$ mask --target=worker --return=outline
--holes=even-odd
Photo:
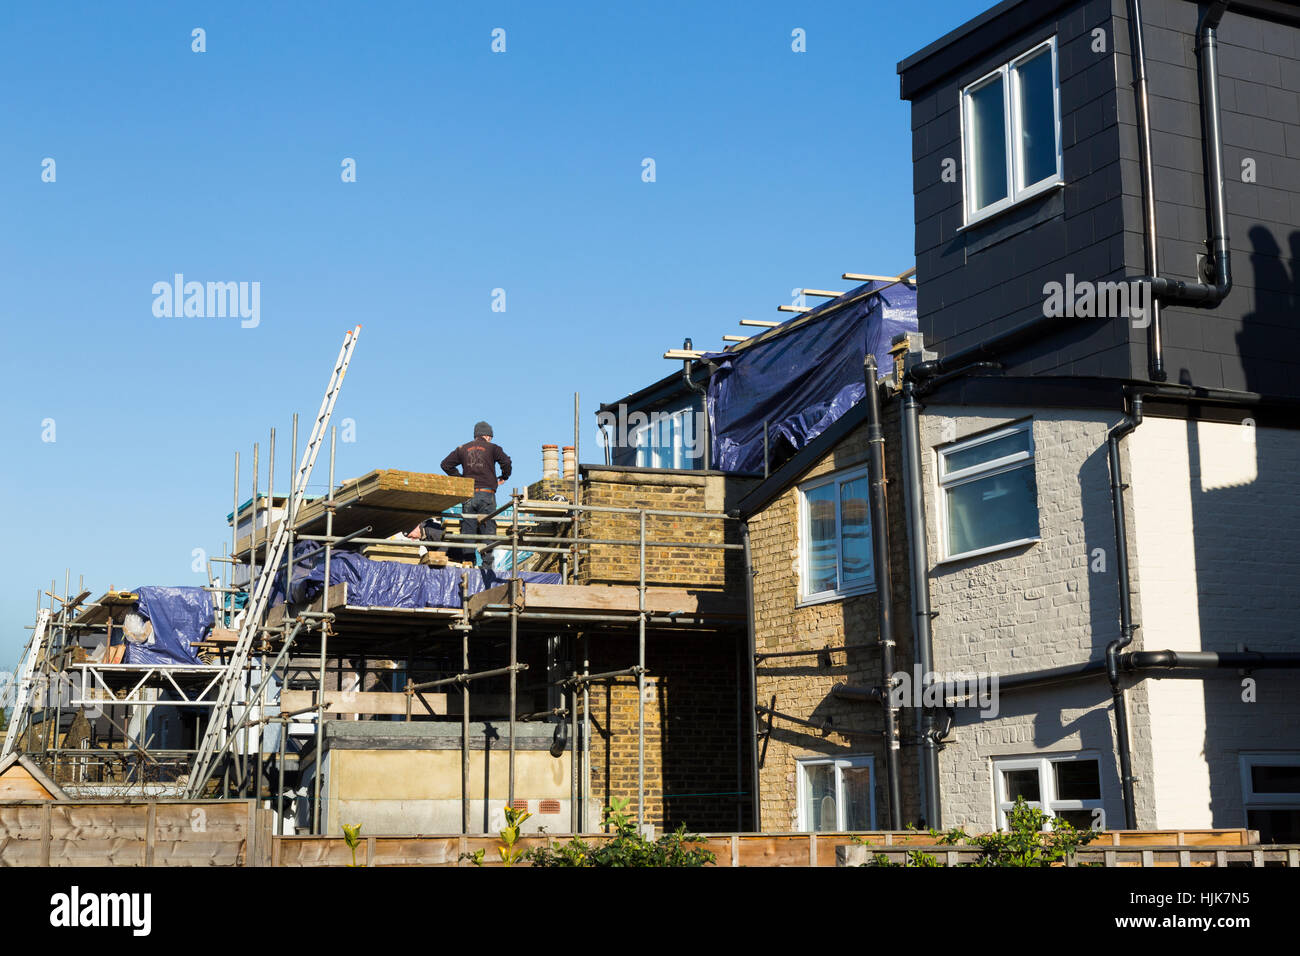
[[[496,535],[496,522],[492,519],[479,519],[469,516],[491,514],[496,511],[496,489],[510,477],[512,468],[511,460],[501,447],[493,443],[493,430],[487,422],[481,421],[474,426],[474,440],[455,448],[441,463],[442,470],[448,475],[472,478],[474,482],[474,495],[462,508],[461,534],[472,535],[481,534]],[[490,571],[493,567],[492,549],[482,551],[484,568]],[[421,528],[411,535],[418,538]],[[497,465],[500,465],[500,477],[497,476]]]

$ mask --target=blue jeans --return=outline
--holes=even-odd
[[[461,534],[473,534],[495,535],[497,530],[495,519],[478,519],[469,516],[474,515],[489,514],[495,511],[497,507],[495,493],[488,491],[476,491],[472,498],[462,508]],[[482,566],[486,569],[492,569],[493,563],[492,550],[482,551]],[[473,558],[474,551],[464,551],[465,561]]]

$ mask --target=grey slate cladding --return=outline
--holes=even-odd
[[[1112,282],[1144,274],[1141,180],[1126,0],[1031,1],[1004,4],[900,65],[904,97],[912,99],[918,305],[922,333],[940,354],[961,349],[1042,315],[1044,283],[1075,278]],[[1165,308],[1163,327],[1169,380],[1290,397],[1300,396],[1300,7],[1293,21],[1263,18],[1260,5],[1245,0],[1230,7],[1219,32],[1221,111],[1234,290],[1216,310]],[[962,161],[959,102],[962,87],[1053,34],[1058,46],[1065,187],[1028,201],[988,221],[963,229],[962,184],[941,181],[943,159]],[[1207,237],[1196,38],[1198,5],[1188,0],[1143,0],[1161,273],[1194,281]],[[1146,331],[1120,319],[1079,319],[1080,325],[1008,357],[1007,374],[1102,376],[1147,379]],[[1093,52],[1094,30],[1104,30],[1105,53]]]

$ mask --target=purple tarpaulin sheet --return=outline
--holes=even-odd
[[[804,448],[864,396],[863,365],[866,354],[875,354],[881,375],[890,372],[889,346],[896,334],[917,329],[916,292],[901,283],[852,303],[763,344],[733,352],[711,353],[706,357],[717,365],[708,383],[707,402],[710,426],[712,467],[724,471],[762,473],[764,463],[763,431],[766,420],[772,450]]]
[[[201,664],[190,642],[203,640],[213,623],[214,605],[211,593],[199,587],[146,586],[134,589],[139,596],[137,610],[153,624],[153,630],[148,643],[140,644],[126,640],[123,663],[142,665],[167,664]]]
[[[437,568],[391,561],[373,560],[355,552],[335,548],[332,552],[330,564],[330,584],[347,583],[347,604],[355,606],[403,608],[461,607],[461,577],[468,574],[468,593],[472,595],[507,581],[511,575],[498,574],[478,568]],[[320,595],[324,578],[324,549],[314,542],[304,542],[294,548],[298,559],[294,569],[291,598],[294,604],[314,599]],[[525,583],[561,583],[559,573],[525,572],[518,575]],[[280,571],[271,593],[271,605],[284,603],[284,571]]]

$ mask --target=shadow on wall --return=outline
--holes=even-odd
[[[1300,647],[1297,611],[1300,606],[1300,493],[1294,488],[1298,466],[1297,433],[1259,432],[1249,410],[1240,410],[1240,426],[1211,425],[1190,417],[1186,425],[1200,642],[1205,651],[1297,651]],[[1300,753],[1300,673],[1274,670],[1245,675],[1222,671],[1209,674],[1202,684],[1206,720],[1205,751],[1209,764],[1212,825],[1259,828],[1264,842],[1300,842],[1300,810],[1256,810],[1243,817],[1244,786],[1240,756],[1245,750]],[[1246,390],[1266,394],[1288,394],[1296,390],[1287,370],[1274,356],[1295,354],[1300,344],[1300,231],[1289,234],[1289,257],[1268,227],[1257,225],[1249,230],[1251,286],[1236,288],[1234,296],[1255,296],[1236,336]],[[1188,385],[1189,373],[1183,368],[1179,380]]]

